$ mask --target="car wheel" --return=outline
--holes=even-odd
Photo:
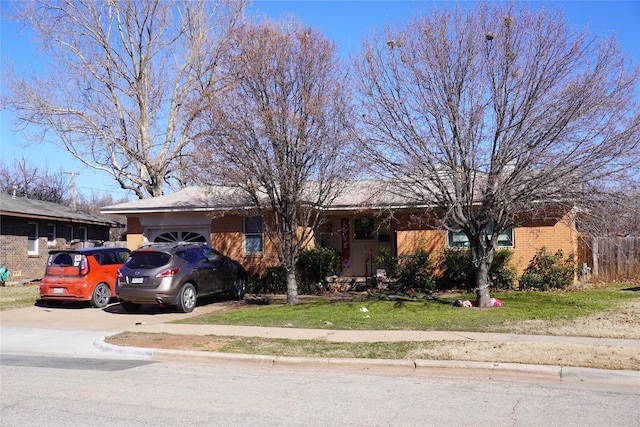
[[[241,275],[237,277],[236,278],[233,285],[232,294],[232,298],[238,301],[241,301],[244,297],[246,290],[246,278],[242,275]]]
[[[124,301],[120,303],[120,304],[124,311],[129,312],[138,312],[141,307],[141,304],[134,303],[125,301]]]
[[[186,283],[182,288],[178,296],[178,301],[176,306],[179,311],[185,313],[192,312],[196,304],[197,296],[196,290],[194,286],[190,283]]]
[[[108,305],[109,301],[110,301],[111,295],[110,289],[108,285],[104,283],[100,283],[95,287],[91,297],[90,304],[93,307],[98,308],[102,308]]]

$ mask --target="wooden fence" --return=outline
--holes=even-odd
[[[591,254],[584,257],[585,261],[590,264],[591,276],[600,280],[640,280],[640,237],[600,237],[598,238],[592,238],[587,250]]]

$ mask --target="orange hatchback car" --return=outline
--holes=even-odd
[[[46,265],[45,274],[40,284],[40,298],[50,305],[58,305],[65,301],[89,301],[92,307],[102,308],[106,306],[115,295],[117,275],[117,271],[128,258],[131,251],[124,248],[95,247],[69,250],[51,251]]]

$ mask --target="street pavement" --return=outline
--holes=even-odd
[[[640,353],[640,340],[485,333],[434,331],[366,331],[284,328],[220,325],[177,324],[168,322],[218,311],[228,310],[233,302],[218,302],[199,306],[191,313],[179,313],[163,307],[147,306],[139,313],[125,313],[117,303],[102,310],[92,309],[83,305],[66,305],[55,308],[36,306],[0,312],[0,354],[40,354],[91,357],[103,357],[107,354],[116,357],[163,359],[176,359],[230,361],[271,365],[305,365],[362,369],[380,368],[410,371],[421,370],[441,371],[448,370],[511,374],[553,378],[565,381],[617,382],[640,388],[640,369],[632,371],[618,371],[543,365],[530,365],[507,363],[418,360],[385,360],[282,357],[127,347],[107,344],[104,337],[126,331],[188,335],[210,335],[321,340],[340,342],[446,341],[543,342],[637,348]]]

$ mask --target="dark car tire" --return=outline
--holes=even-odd
[[[176,306],[178,311],[183,313],[187,313],[192,312],[196,305],[197,297],[197,293],[195,287],[190,283],[185,283],[181,289],[179,293]]]
[[[239,301],[243,300],[244,296],[246,292],[246,277],[243,275],[238,275],[234,281],[231,293],[232,299]]]
[[[90,301],[90,305],[95,308],[102,308],[106,307],[109,303],[111,298],[111,292],[109,286],[105,283],[99,283],[94,289]]]
[[[120,303],[120,304],[124,311],[129,312],[137,312],[141,309],[141,304],[134,303],[126,301],[124,301]]]

